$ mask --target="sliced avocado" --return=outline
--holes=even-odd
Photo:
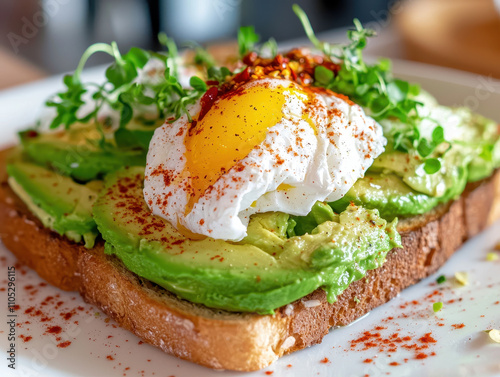
[[[91,124],[84,125],[73,125],[70,129],[58,132],[44,133],[39,133],[33,130],[25,131],[20,134],[21,140],[25,153],[34,161],[43,166],[47,166],[65,175],[70,176],[79,181],[87,181],[95,179],[126,166],[144,166],[146,162],[146,156],[150,139],[151,139],[155,129],[146,129],[118,130],[115,136],[116,140],[110,141],[116,145],[112,147],[101,147],[99,143],[101,135],[95,126]]]
[[[385,174],[367,173],[364,178],[360,179],[354,184],[344,197],[337,201],[328,204],[337,212],[344,211],[352,201],[355,205],[361,205],[367,208],[371,209],[375,208],[379,210],[381,217],[387,220],[391,220],[397,217],[406,217],[425,213],[429,211],[439,203],[441,199],[419,193],[411,188],[399,177],[394,174]]]
[[[397,222],[388,223],[379,217],[376,210],[367,210],[351,205],[342,213],[322,223],[307,234],[288,238],[286,234],[288,214],[259,214],[252,216],[248,229],[248,236],[241,242],[235,243],[212,239],[192,240],[183,236],[168,222],[162,218],[152,215],[143,197],[143,169],[131,168],[110,175],[103,190],[94,206],[94,218],[106,243],[106,252],[118,256],[131,271],[192,302],[205,304],[206,306],[234,311],[256,312],[269,315],[277,308],[302,297],[322,286],[326,290],[328,299],[332,302],[351,282],[364,276],[367,270],[379,267],[383,262],[388,251],[400,244],[400,238],[395,229]]]
[[[9,175],[9,184],[13,190],[27,205],[32,212],[40,219],[45,226],[76,242],[84,241],[86,247],[91,248],[98,234],[97,227],[92,216],[92,206],[102,185],[102,181],[92,181],[86,185],[78,184],[71,179],[34,164],[22,161],[16,161],[7,165],[7,171]]]

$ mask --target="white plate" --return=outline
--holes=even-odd
[[[371,312],[368,316],[348,327],[336,329],[324,338],[323,343],[282,358],[264,370],[247,374],[210,370],[170,356],[147,344],[139,344],[139,338],[118,327],[104,315],[83,302],[77,294],[64,292],[49,286],[39,286],[44,283],[34,272],[18,267],[16,277],[16,303],[21,306],[17,313],[16,370],[9,369],[5,354],[0,358],[0,375],[5,376],[132,376],[218,377],[249,376],[386,376],[500,376],[500,345],[492,342],[483,330],[500,327],[500,261],[486,262],[486,255],[500,239],[500,221],[463,246],[439,272],[403,292],[400,296]],[[479,76],[408,62],[395,62],[395,70],[399,76],[420,83],[444,104],[472,106],[481,113],[500,120],[500,83]],[[52,78],[0,93],[0,145],[15,141],[14,132],[32,123],[44,98],[60,87],[60,78]],[[0,349],[8,349],[7,330],[7,292],[0,290]],[[15,261],[12,255],[0,246],[0,287],[6,287],[7,267],[13,265]],[[451,278],[456,271],[468,271],[471,285],[464,287],[456,285]],[[432,302],[444,301],[444,308],[436,315],[432,310]],[[449,277],[447,282],[438,286],[434,284],[436,277],[443,274]],[[362,337],[364,331],[371,331],[366,341],[356,345],[351,342]],[[423,343],[420,339],[429,332],[436,343]],[[100,68],[85,73],[90,77],[96,77],[103,72]],[[61,326],[61,334],[46,332],[53,326]],[[391,340],[396,340],[395,352],[391,351]],[[49,296],[55,297],[43,306],[42,302]],[[57,347],[65,342],[72,342],[68,347]],[[425,359],[416,359],[419,353],[426,355]],[[66,321],[60,313],[69,313]],[[21,337],[32,336],[26,343]],[[371,341],[378,346],[369,348]],[[425,346],[418,351],[413,348]]]

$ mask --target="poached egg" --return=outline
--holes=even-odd
[[[340,199],[383,151],[386,143],[381,127],[358,106],[345,97],[324,89],[304,87],[290,80],[269,77],[248,82],[218,97],[208,110],[202,106],[204,98],[187,109],[194,120],[190,123],[186,114],[172,123],[166,123],[156,130],[148,151],[144,188],[144,197],[152,213],[168,220],[183,234],[190,238],[209,237],[237,242],[245,237],[250,215],[262,212],[279,211],[293,215],[307,215],[316,201],[333,201]]]

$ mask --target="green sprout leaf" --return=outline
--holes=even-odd
[[[441,163],[438,159],[434,158],[429,158],[431,159],[427,159],[424,164],[424,171],[428,174],[434,174],[438,172],[441,168]]]
[[[238,39],[239,53],[240,57],[245,56],[248,52],[253,51],[260,38],[255,32],[255,30],[253,26],[240,27],[238,34]]]
[[[334,77],[334,73],[330,70],[323,66],[319,65],[315,68],[314,75],[315,79],[319,84],[323,84],[323,86],[327,86],[331,81]]]
[[[204,92],[207,90],[207,86],[205,82],[200,78],[196,76],[192,76],[190,79],[190,86],[194,88],[196,90],[200,92]]]
[[[427,157],[428,156],[434,151],[435,147],[435,145],[427,139],[423,138],[419,141],[418,145],[417,150],[419,154],[423,157]]]
[[[443,127],[439,125],[440,126],[435,127],[435,128],[432,133],[432,140],[434,144],[434,145],[438,145],[445,141],[444,135],[444,131]]]

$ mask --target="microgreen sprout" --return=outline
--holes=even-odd
[[[200,79],[196,77],[190,80],[191,88],[183,88],[177,78],[177,70],[178,50],[174,41],[161,32],[159,36],[159,42],[167,48],[165,52],[153,52],[133,47],[124,55],[121,54],[115,41],[110,44],[98,43],[91,46],[85,51],[74,73],[63,78],[65,89],[47,100],[46,105],[55,108],[56,114],[49,127],[53,129],[63,126],[67,129],[76,123],[87,123],[92,121],[101,133],[102,137],[100,144],[104,149],[107,145],[98,114],[105,104],[120,114],[119,123],[119,130],[124,129],[135,117],[138,108],[149,107],[156,118],[163,121],[169,114],[175,119],[186,113],[190,121],[191,119],[187,109],[187,105],[195,102],[207,89],[206,84]],[[97,53],[105,53],[113,57],[114,61],[106,70],[105,74],[106,80],[103,84],[89,83],[82,83],[81,74],[89,58]],[[165,67],[164,73],[157,82],[141,82],[137,80],[139,73],[152,58],[162,61]],[[130,143],[131,137],[125,137],[126,131],[115,131],[115,137],[116,141],[120,140],[120,147],[136,147],[138,143]],[[90,101],[83,96],[90,96],[93,108],[87,115],[79,116],[80,108]],[[136,118],[146,126],[155,124],[155,120]]]
[[[313,45],[331,60],[340,63],[340,70],[336,73],[319,64],[315,69],[315,85],[327,88],[348,96],[355,102],[368,109],[372,117],[379,121],[384,119],[393,118],[399,119],[406,127],[400,129],[392,135],[394,149],[405,152],[416,150],[420,156],[426,158],[424,162],[424,169],[426,173],[431,174],[437,173],[441,168],[441,162],[438,158],[428,157],[433,153],[437,146],[444,142],[444,129],[438,124],[429,139],[421,136],[418,127],[421,118],[418,111],[419,102],[414,98],[420,93],[420,87],[392,77],[390,60],[383,60],[371,65],[366,63],[362,53],[368,39],[376,34],[373,30],[365,29],[358,19],[354,19],[354,29],[348,31],[349,44],[343,45],[336,45],[321,41],[317,38],[305,12],[298,5],[294,3],[293,10],[301,22],[307,36]]]

